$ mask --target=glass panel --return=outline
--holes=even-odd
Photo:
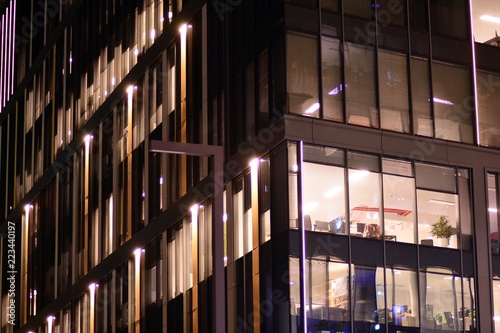
[[[339,0],[322,0],[321,3],[321,9],[330,11],[337,12],[339,11]]]
[[[345,44],[345,81],[346,105],[347,119],[348,123],[370,127],[379,128],[378,114],[375,91],[376,93],[375,57],[373,48],[370,47],[360,46],[347,42]]]
[[[356,236],[381,239],[382,235],[381,224],[380,184],[380,174],[367,171],[368,170],[355,170],[349,169],[349,197],[350,219],[350,234]]]
[[[438,63],[433,63],[433,76],[432,80],[433,86],[433,96],[436,132],[436,137],[448,140],[469,143],[473,143],[473,110],[474,100],[471,89],[471,77],[469,68],[461,67]]]
[[[384,217],[385,239],[390,241],[394,241],[410,243],[415,243],[416,228],[415,221],[415,183],[413,178],[402,177],[384,174],[383,179],[384,205]]]
[[[379,268],[372,267],[354,266],[353,285],[353,314],[354,318],[355,332],[370,332],[375,330],[377,322],[380,318],[382,313],[385,313],[384,285],[383,270]]]
[[[413,169],[411,163],[411,162],[404,161],[386,158],[382,158],[382,169],[384,173],[387,173],[397,175],[412,177],[413,175]]]
[[[287,34],[287,85],[289,112],[291,113],[313,117],[319,117],[319,112],[320,106],[319,102],[318,75],[318,53],[317,55],[318,44],[317,39],[309,37],[290,34]]]
[[[377,0],[377,14],[378,22],[383,26],[387,25],[406,26],[406,2],[401,0]]]
[[[410,9],[409,11],[410,19],[410,27],[413,29],[417,29],[427,31],[428,29],[428,18],[427,5],[427,1],[409,1],[409,5]]]
[[[430,0],[431,24],[431,29],[432,33],[443,34],[465,39],[469,39],[469,12],[468,10],[469,2],[465,0],[447,1],[449,0]],[[465,21],[468,24],[464,24]]]
[[[427,60],[412,58],[411,61],[411,74],[412,96],[413,121],[414,123],[414,133],[420,135],[432,137],[433,135],[433,126],[430,101],[430,80],[428,64]]]
[[[417,273],[414,271],[397,269],[395,268],[388,268],[386,271],[386,281],[387,299],[389,307],[389,319],[388,317],[389,326],[397,326],[394,328],[407,327],[419,327],[419,306]],[[392,332],[394,330],[388,329]]]
[[[464,303],[461,311],[458,312],[458,328],[462,331],[462,327],[466,332],[475,332],[477,326],[475,314],[476,314],[475,307],[475,300],[474,295],[475,285],[473,277],[462,277],[463,287]],[[493,286],[493,290],[495,290],[495,286]]]
[[[494,147],[496,148],[500,147],[500,114],[498,111],[498,107],[500,104],[500,75],[499,75],[477,71],[477,89],[479,132],[479,136],[480,144],[484,146]]]
[[[456,188],[455,169],[451,167],[446,167],[428,164],[416,163],[415,166],[416,177],[416,181],[417,187],[422,188],[438,190],[456,193]]]
[[[357,169],[366,170],[377,172],[380,172],[379,157],[376,155],[370,155],[358,153],[350,152],[348,154],[348,167]]]
[[[500,17],[500,2],[488,0],[472,0],[473,12],[473,27],[474,29],[473,33],[475,42],[484,43],[490,45],[499,46],[500,39],[497,34],[498,28],[498,17]]]
[[[379,88],[380,100],[381,128],[394,131],[409,133],[409,116],[408,93],[407,62],[405,55],[379,51],[378,63],[379,65]]]
[[[260,160],[259,177],[260,178],[259,185],[259,205],[260,217],[261,243],[268,241],[271,237],[271,231],[270,222],[271,214],[270,210],[271,206],[270,187],[270,161],[268,157]]]
[[[288,157],[289,185],[289,210],[290,228],[298,229],[298,172],[297,149],[297,145],[294,143],[288,143]]]
[[[492,253],[496,254],[500,254],[499,239],[498,216],[498,208],[497,204],[498,192],[497,181],[496,176],[492,174],[488,174],[488,212],[489,228],[491,245],[491,249]]]
[[[249,251],[252,245],[252,218],[250,189],[249,173],[243,178],[241,178],[233,182],[233,204],[234,210],[235,254],[235,259],[237,259]]]
[[[418,231],[418,237],[420,244],[454,248],[458,248],[457,243],[457,235],[458,231],[457,227],[458,215],[458,195],[433,191],[417,190]],[[439,221],[441,217],[445,217],[449,220],[449,224],[452,229],[450,238],[433,236],[431,233],[431,229],[434,224]]]
[[[496,333],[500,332],[500,279],[494,279],[492,280],[493,288],[493,300],[494,304],[493,308],[494,318],[493,316],[494,321],[495,333]]]
[[[303,210],[306,227],[307,230],[312,230],[320,232],[327,232],[344,234],[347,233],[346,227],[345,210],[344,168],[311,163],[305,162],[303,168]]]
[[[289,264],[289,269],[290,275],[289,273],[290,297],[290,305],[291,307],[290,312],[292,319],[292,328],[296,324],[294,318],[295,315],[297,322],[299,321],[298,317],[300,317],[300,278],[299,259],[290,257]]]
[[[420,275],[421,289],[420,287],[421,297],[421,309],[423,320],[422,327],[426,332],[428,328],[447,331],[459,331],[459,314],[462,308],[462,297],[461,278],[450,274],[440,274],[425,272]]]
[[[345,155],[343,149],[320,146],[304,145],[304,158],[303,156],[304,161],[321,163],[322,164],[336,165],[341,166],[345,165]]]
[[[343,86],[341,74],[341,63],[340,40],[326,37],[322,37],[322,65],[323,99],[323,108],[324,118],[342,122],[343,120],[342,100],[344,87]]]
[[[306,296],[308,299],[307,318],[308,328],[314,331],[320,330],[332,330],[344,332],[349,320],[349,268],[348,264],[315,260],[307,260],[306,265],[306,270],[308,274],[308,279]]]
[[[472,232],[472,222],[471,201],[471,197],[469,185],[469,171],[466,169],[458,169],[457,177],[458,185],[459,205],[460,227],[460,242],[459,244],[461,249],[469,251],[472,251],[473,247]]]
[[[349,1],[344,1],[343,5],[345,14],[347,14],[362,17],[367,19],[371,19],[373,14],[374,4],[373,0],[351,0]]]

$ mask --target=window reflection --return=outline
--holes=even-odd
[[[345,53],[344,57],[345,61],[346,109],[348,123],[353,124],[377,128],[379,127],[378,112],[375,93],[376,89],[375,60],[374,50],[370,47],[360,46],[347,42],[345,44]]]
[[[433,99],[435,118],[436,137],[448,140],[469,143],[473,143],[473,101],[471,87],[471,82],[470,69],[468,68],[439,63],[433,63],[432,81],[433,83]]]
[[[343,115],[342,102],[344,87],[342,80],[341,73],[342,68],[341,65],[340,41],[334,38],[322,37],[322,66],[323,102],[324,118],[339,121],[343,121]]]
[[[408,92],[407,63],[406,56],[399,54],[383,51],[379,51],[379,55],[378,59],[379,65],[379,92],[380,100],[381,128],[400,132],[409,133],[410,128],[409,117]]]
[[[423,272],[420,275],[420,289],[422,321],[422,329],[426,330],[463,331],[470,332],[475,325],[473,302],[470,293],[466,293],[464,296],[465,305],[462,301],[462,279],[445,270],[441,269],[440,273]],[[473,279],[464,279],[466,288],[473,287]]]
[[[318,73],[318,60],[317,49],[318,44],[317,39],[310,37],[288,34],[286,39],[287,45],[287,84],[289,111],[291,113],[314,117],[319,117],[319,112],[320,106],[319,102]]]
[[[488,186],[488,212],[489,228],[491,247],[491,252],[494,254],[500,254],[499,239],[498,216],[498,180],[498,176],[494,174],[488,174],[488,180],[487,178]]]
[[[498,111],[498,105],[500,105],[500,90],[496,82],[500,82],[500,75],[478,71],[477,74],[477,93],[478,107],[479,135],[480,144],[484,146],[499,148],[500,146],[500,115]]]

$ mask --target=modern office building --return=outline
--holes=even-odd
[[[484,0],[101,0],[0,0],[0,332],[337,332],[500,332],[500,36],[500,3]]]

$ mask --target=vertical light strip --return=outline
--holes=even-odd
[[[479,147],[480,144],[479,125],[478,103],[477,92],[477,76],[476,72],[477,70],[476,65],[476,61],[474,33],[473,11],[472,0],[469,0],[470,23],[471,35],[472,52],[473,80],[474,107],[475,119],[476,139],[476,143]]]
[[[302,329],[304,333],[307,333],[307,325],[306,306],[307,302],[306,283],[306,255],[305,232],[305,226],[304,215],[302,209],[300,209],[301,227],[301,266],[302,273],[301,280],[302,294],[304,302],[301,306],[302,315],[304,319],[304,326]],[[299,141],[299,146],[300,158],[299,162],[300,182],[300,188],[303,193],[303,178],[302,174],[303,170],[303,141]],[[298,204],[302,205],[302,195],[299,196],[301,200]]]
[[[15,47],[15,42],[16,22],[16,0],[12,1],[12,10],[13,8],[12,15],[12,22],[13,20],[12,29],[12,35],[11,33],[12,39],[12,45],[11,49],[12,59],[12,65],[11,63],[12,69],[11,90],[12,95],[14,93],[15,79]]]
[[[192,301],[192,329],[193,333],[197,333],[199,331],[198,322],[198,269],[199,258],[198,253],[198,235],[199,205],[193,205],[190,210],[191,212],[191,234],[192,268]]]
[[[140,297],[140,278],[141,258],[142,250],[137,248],[134,252],[135,262],[135,286],[134,290],[135,294],[134,311],[134,322],[135,332],[140,333],[140,306],[141,302]]]
[[[5,63],[4,57],[5,55],[4,48],[3,50],[5,43],[5,36],[4,19],[4,15],[1,15],[0,19],[0,112],[4,105],[3,103],[4,85],[5,82],[3,74],[4,70],[4,66],[1,65]]]
[[[53,331],[53,326],[54,322],[53,324],[55,317],[53,316],[49,316],[47,317],[48,333],[52,333]]]
[[[186,97],[187,57],[187,24],[183,24],[180,29],[180,48],[181,46],[180,55],[180,73],[181,77],[180,82],[180,101],[181,105],[180,114],[180,122],[181,126],[180,131],[180,142],[187,142],[187,123],[186,112],[187,104]],[[181,183],[181,195],[184,195],[187,191],[187,174],[186,170],[187,166],[186,158],[185,154],[180,156],[181,161],[180,174],[178,175]]]
[[[2,63],[6,65],[6,72],[5,79],[6,83],[5,88],[5,102],[6,104],[9,99],[10,92],[11,60],[10,50],[11,44],[11,34],[10,29],[11,25],[10,8],[6,8],[6,34],[5,49],[7,61],[6,63]]]
[[[254,315],[253,321],[254,333],[258,333],[261,332],[261,312],[260,289],[260,276],[259,239],[259,217],[258,194],[258,183],[259,159],[255,158],[250,163],[251,202],[252,212],[252,273],[253,311]]]
[[[108,255],[110,255],[113,251],[113,234],[114,230],[113,229],[114,225],[113,220],[113,196],[111,195],[109,199],[109,228],[108,243],[109,241],[108,250]]]
[[[22,230],[21,239],[22,250],[21,255],[22,255],[21,268],[21,288],[24,290],[28,290],[27,278],[28,256],[28,246],[29,224],[29,218],[30,206],[28,203],[25,207],[25,222],[22,226]],[[25,323],[28,317],[28,297],[26,292],[21,294],[21,323]]]
[[[127,228],[127,239],[131,238],[132,220],[132,157],[133,137],[132,139],[133,129],[132,117],[133,109],[133,98],[134,88],[131,84],[127,89],[127,150],[125,155],[127,160],[127,186],[126,201],[127,205],[126,210],[126,221],[125,221]]]
[[[89,233],[89,224],[90,220],[89,215],[89,202],[88,198],[89,194],[89,185],[90,181],[89,177],[90,171],[89,172],[90,156],[90,142],[91,136],[87,134],[84,139],[85,145],[84,170],[84,225],[84,233],[83,266],[84,264],[83,271],[85,275],[88,271],[89,265],[89,243],[88,239]]]
[[[95,329],[95,302],[95,295],[96,285],[97,284],[93,283],[89,285],[90,302],[89,300],[90,307],[89,320],[89,333],[94,333]]]

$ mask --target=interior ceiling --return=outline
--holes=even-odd
[[[309,163],[304,163],[303,195],[304,205],[304,214],[311,215],[313,220],[330,221],[344,214],[344,205],[345,190],[336,191],[333,196],[325,196],[326,193],[344,182],[342,169],[324,165]],[[415,217],[413,180],[408,178],[385,175],[384,186],[386,190],[386,196],[384,200],[386,208],[396,208],[411,211],[411,213],[406,215],[386,214],[386,221],[393,219],[399,221],[413,221]],[[437,215],[448,215],[452,221],[458,207],[455,195],[428,191],[419,191],[419,222],[431,224]],[[379,174],[368,174],[363,178],[351,179],[351,187],[350,194],[352,207],[358,206],[373,207],[380,205],[380,190],[378,181],[373,181],[373,177],[377,178]]]
[[[496,36],[496,32],[500,33],[500,23],[496,23],[490,22],[480,19],[481,15],[489,15],[500,19],[500,1],[484,0],[473,0],[473,11],[474,37],[476,42],[484,42]]]

